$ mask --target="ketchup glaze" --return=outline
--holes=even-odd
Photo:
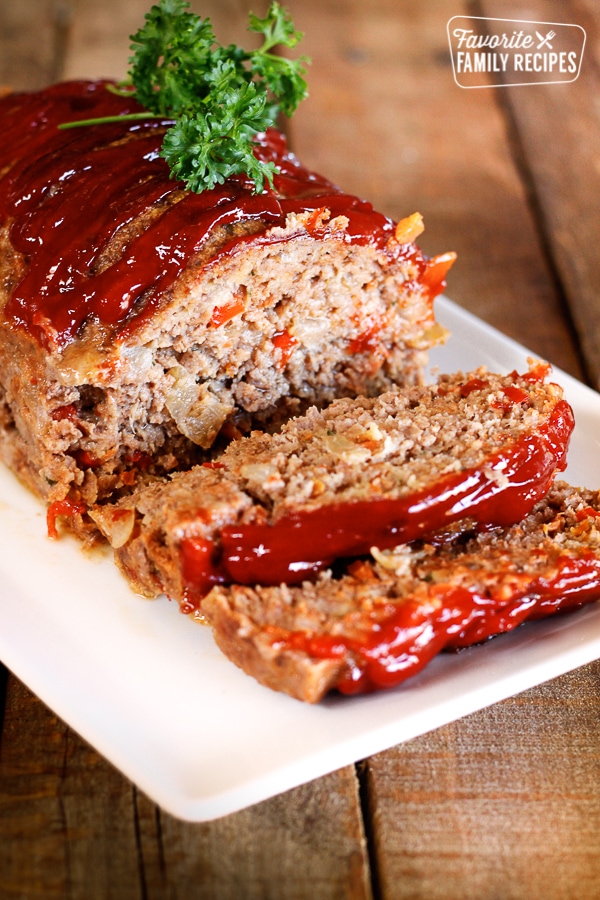
[[[284,136],[274,130],[256,136],[256,157],[280,167],[273,186],[255,195],[253,184],[243,175],[231,177],[224,184],[198,194],[185,191],[182,183],[172,179],[166,162],[158,155],[169,120],[155,118],[91,125],[59,131],[60,123],[143,111],[134,99],[112,94],[108,82],[77,81],[60,84],[35,93],[12,94],[0,99],[0,119],[4,131],[0,154],[0,222],[10,221],[10,243],[25,257],[25,271],[8,299],[4,315],[12,327],[24,328],[46,347],[61,349],[80,335],[85,322],[96,321],[122,337],[151,315],[166,292],[217,226],[258,220],[265,226],[261,239],[269,241],[268,228],[284,225],[287,214],[315,211],[313,233],[316,238],[326,231],[318,212],[328,208],[331,219],[341,215],[349,219],[343,240],[374,247],[396,257],[410,259],[432,298],[443,289],[448,264],[441,257],[430,261],[413,245],[394,242],[394,223],[363,200],[344,193],[326,179],[306,169],[287,149]],[[143,231],[128,236],[124,251],[107,261],[102,255],[113,238],[151,209],[160,212],[144,222]],[[236,237],[217,251],[211,261],[249,238]]]
[[[565,468],[568,443],[574,424],[571,408],[565,400],[559,400],[545,425],[536,432],[522,437],[490,459],[485,469],[469,469],[441,478],[426,489],[398,498],[381,498],[324,505],[283,517],[273,523],[227,526],[221,531],[219,544],[205,539],[185,538],[180,543],[180,560],[188,607],[197,605],[214,584],[226,583],[274,585],[299,583],[312,577],[338,559],[367,554],[372,546],[384,549],[421,538],[462,519],[467,519],[475,525],[509,525],[523,518],[546,493],[557,471]],[[500,487],[498,474],[504,483]]]
[[[274,646],[302,651],[315,659],[343,659],[345,664],[335,688],[341,693],[349,695],[393,687],[422,670],[441,650],[463,648],[516,628],[525,621],[573,609],[600,598],[600,561],[594,554],[584,553],[579,557],[559,556],[554,562],[552,575],[532,579],[525,587],[516,588],[510,596],[500,601],[475,588],[442,583],[429,585],[426,601],[410,598],[397,603],[387,600],[360,634],[313,634],[305,632],[287,632],[276,628],[270,629]]]

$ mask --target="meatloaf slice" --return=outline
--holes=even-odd
[[[544,382],[548,366],[533,363],[529,373],[498,375],[482,369],[466,374],[442,375],[436,383],[383,394],[377,398],[339,399],[323,410],[312,408],[304,416],[289,421],[278,434],[257,433],[230,443],[218,460],[143,488],[113,506],[96,507],[91,514],[115,548],[117,561],[138,591],[150,595],[164,591],[188,607],[196,605],[214,583],[275,584],[300,582],[344,557],[368,553],[371,546],[390,547],[444,528],[511,524],[524,516],[547,491],[557,471],[564,468],[566,450],[574,420],[559,385]]]
[[[37,493],[75,520],[88,505],[126,491],[141,473],[165,473],[207,459],[215,442],[279,422],[313,404],[323,405],[338,396],[370,395],[421,379],[427,349],[444,337],[433,316],[433,298],[442,290],[454,253],[428,259],[413,242],[424,226],[418,213],[396,223],[301,165],[276,130],[256,137],[256,155],[280,167],[272,188],[256,195],[247,179],[239,175],[202,194],[192,194],[172,179],[159,151],[167,122],[151,118],[59,130],[60,123],[140,111],[134,100],[112,94],[103,82],[72,82],[29,94],[14,94],[0,99],[0,389],[4,411],[0,454]]]
[[[419,672],[441,649],[465,647],[512,629],[524,621],[579,607],[600,598],[600,493],[576,489],[559,482],[522,522],[512,526],[437,544],[420,542],[385,551],[373,550],[374,558],[354,561],[346,566],[343,574],[322,573],[317,582],[294,587],[215,586],[202,603],[202,613],[212,627],[217,644],[232,661],[264,685],[308,702],[318,702],[330,690],[353,694],[392,687]]]

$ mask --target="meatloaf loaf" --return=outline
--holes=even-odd
[[[454,253],[427,258],[413,242],[424,226],[418,213],[396,223],[302,166],[276,130],[256,136],[256,155],[279,166],[273,188],[257,194],[245,176],[234,176],[213,189],[195,195],[173,180],[159,151],[168,122],[153,118],[59,129],[59,124],[141,111],[135,100],[111,93],[104,82],[75,82],[0,99],[0,358],[0,451],[3,458],[37,493],[76,523],[87,506],[128,490],[141,474],[165,473],[207,458],[214,443],[273,423],[340,396],[369,395],[421,380],[426,350],[444,335],[433,319],[433,298],[442,290]]]
[[[548,366],[534,363],[526,374],[495,375],[484,369],[440,377],[437,382],[367,398],[337,400],[321,411],[313,407],[303,416],[291,420],[275,435],[258,432],[230,443],[219,459],[175,476],[169,481],[142,487],[115,505],[98,507],[90,512],[115,549],[118,563],[138,591],[151,596],[163,591],[189,608],[196,606],[214,583],[272,584],[301,582],[341,558],[367,553],[373,544],[383,549],[445,528],[512,524],[522,518],[548,490],[557,471],[564,468],[566,451],[574,420],[560,386],[544,381]]]
[[[351,694],[392,687],[421,670],[442,648],[463,648],[509,630],[525,621],[580,606],[600,598],[600,493],[576,489],[559,482],[522,522],[509,528],[461,536],[457,540],[399,546],[389,551],[373,550],[374,558],[354,561],[340,574],[322,573],[317,582],[295,586],[216,586],[203,601],[202,612],[212,626],[217,644],[231,660],[263,684],[308,702],[317,702],[330,690]]]

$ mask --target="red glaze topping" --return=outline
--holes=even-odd
[[[526,620],[544,617],[561,610],[573,609],[600,598],[600,561],[592,554],[585,554],[578,558],[561,557],[557,560],[555,573],[551,577],[534,579],[527,585],[501,601],[475,589],[443,584],[429,586],[429,596],[434,605],[409,599],[400,603],[388,602],[376,618],[376,625],[359,637],[339,635],[318,635],[302,632],[285,632],[279,629],[271,630],[274,643],[304,652],[314,658],[347,658],[347,665],[336,687],[343,694],[355,694],[393,687],[417,673],[444,648],[466,647],[515,628]]]
[[[186,552],[182,554],[182,577],[184,584],[190,585],[203,584],[205,593],[215,584],[221,584],[225,582],[225,577],[217,562],[217,549],[213,542],[200,537],[186,538],[185,544]],[[183,612],[190,612],[197,606],[194,602],[195,590],[186,590],[186,605]]]
[[[188,596],[200,600],[212,586],[217,570],[225,582],[271,585],[300,583],[341,558],[367,554],[373,545],[383,549],[421,538],[466,517],[479,525],[509,525],[521,520],[547,491],[556,472],[565,468],[567,447],[574,424],[571,407],[562,399],[557,404],[546,425],[536,433],[525,436],[491,459],[485,470],[471,469],[441,479],[427,490],[397,499],[376,499],[326,505],[280,519],[274,524],[252,524],[225,527],[221,532],[219,553],[210,555],[210,565],[204,570],[191,541],[183,540],[181,546],[183,571],[188,571],[193,559],[195,578],[188,582]]]
[[[0,162],[0,222],[11,219],[10,236],[14,247],[26,256],[26,270],[7,303],[5,314],[13,326],[25,328],[47,347],[62,347],[74,339],[87,321],[94,320],[113,328],[121,338],[153,313],[165,293],[216,226],[259,219],[267,227],[283,225],[287,214],[314,211],[311,233],[319,237],[327,227],[321,216],[326,207],[333,218],[342,214],[349,220],[344,239],[352,243],[368,244],[414,262],[432,297],[443,289],[445,273],[454,258],[437,257],[429,262],[414,245],[390,242],[395,224],[366,202],[346,194],[325,179],[303,167],[287,149],[284,137],[274,130],[256,137],[256,156],[276,163],[281,173],[274,178],[274,189],[255,195],[245,176],[232,177],[223,185],[197,195],[183,190],[182,184],[170,178],[169,168],[158,152],[168,120],[153,119],[58,130],[59,123],[141,111],[136,101],[111,94],[104,82],[70,82],[29,94],[12,94],[0,100],[3,134]],[[104,269],[97,264],[111,237],[159,202],[165,206],[138,237],[129,238],[123,254]],[[243,237],[224,246],[218,254],[228,253]],[[277,240],[264,234],[262,240]]]

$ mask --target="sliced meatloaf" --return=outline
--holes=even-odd
[[[105,82],[72,82],[29,94],[13,94],[0,99],[0,317],[0,454],[34,490],[75,522],[89,505],[128,490],[141,474],[165,473],[207,458],[215,443],[279,421],[339,396],[370,395],[421,379],[426,350],[444,335],[433,318],[433,298],[442,290],[454,253],[428,259],[413,242],[424,226],[418,213],[396,223],[302,166],[275,130],[256,137],[256,155],[279,166],[273,188],[256,195],[246,177],[234,176],[212,190],[193,195],[172,179],[159,151],[168,122],[153,118],[59,129],[59,124],[141,111],[134,100],[111,94]]]
[[[432,385],[415,386],[373,398],[342,399],[287,422],[278,434],[257,433],[231,442],[218,460],[175,475],[170,481],[141,488],[115,506],[96,507],[91,514],[115,548],[118,562],[136,589],[150,596],[163,591],[192,608],[215,583],[272,584],[300,582],[344,557],[367,553],[372,545],[385,548],[443,529],[510,524],[522,518],[547,491],[557,471],[564,468],[566,451],[574,420],[559,385],[546,382],[547,366],[533,363],[529,373],[498,375],[482,369],[466,374],[443,375]]]
[[[559,482],[522,522],[512,526],[437,544],[420,542],[385,551],[373,550],[373,557],[347,564],[342,575],[323,572],[317,582],[294,587],[216,586],[202,603],[202,613],[212,627],[217,644],[231,660],[266,686],[308,702],[317,702],[330,690],[351,694],[392,687],[418,672],[443,648],[465,647],[514,628],[524,621],[578,607],[600,598],[600,498],[598,492],[575,489]]]

